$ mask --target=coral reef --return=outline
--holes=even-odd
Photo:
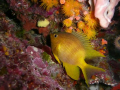
[[[119,56],[120,50],[120,5],[119,0],[1,0],[0,5],[0,64],[0,90],[35,90],[33,89],[40,90],[86,90],[94,88],[98,88],[101,90],[105,89],[106,90],[113,90],[120,89],[119,85],[120,83],[120,54]],[[81,72],[80,79],[76,81],[70,78],[65,71],[63,66],[58,64],[53,55],[51,50],[49,34],[55,32],[67,32],[71,33],[74,32],[81,32],[85,34],[94,49],[101,53],[106,57],[103,57],[85,60],[87,63],[97,67],[103,68],[106,71],[105,74],[96,74],[90,77],[90,82],[89,80],[90,88],[85,83],[84,77]],[[102,8],[99,11],[98,8]],[[47,23],[43,22],[47,20]]]

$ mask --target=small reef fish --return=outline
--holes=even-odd
[[[104,57],[104,55],[103,55],[99,52],[93,49],[89,41],[85,35],[83,34],[85,33],[79,32],[80,33],[76,32],[69,33],[63,32],[57,32],[59,33],[54,33],[50,34],[51,42],[51,46],[53,54],[58,62],[61,64],[63,64],[64,69],[65,68],[67,75],[71,77],[71,78],[75,80],[79,80],[80,72],[79,67],[80,67],[83,73],[85,80],[86,83],[89,87],[88,83],[89,85],[89,80],[91,79],[92,75],[94,75],[100,73],[104,73],[105,71],[104,69],[100,68],[90,65],[85,62],[85,59],[91,59],[95,57]]]

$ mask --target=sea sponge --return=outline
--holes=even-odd
[[[45,8],[46,8],[47,11],[53,7],[53,6],[57,6],[58,4],[58,0],[41,0],[42,4],[40,5],[43,6]]]
[[[83,29],[85,27],[85,23],[83,21],[79,21],[77,24],[77,26],[79,29]]]
[[[69,17],[75,15],[79,15],[79,13],[81,5],[79,2],[72,0],[66,0],[65,4],[63,5],[62,10],[66,17],[67,16]]]
[[[72,24],[72,20],[68,18],[69,19],[65,19],[63,22],[63,25],[67,26],[65,27],[70,27]]]
[[[48,26],[50,22],[46,19],[44,20],[40,20],[37,22],[37,26],[40,27],[47,27]]]

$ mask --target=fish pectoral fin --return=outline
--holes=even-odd
[[[61,63],[58,57],[53,53],[53,54],[55,58],[58,62],[60,65]]]
[[[63,67],[64,65],[67,75],[69,75],[72,79],[77,80],[79,80],[80,74],[80,70],[78,66],[74,65],[73,65],[66,63],[63,62]]]
[[[96,75],[105,73],[105,70],[101,68],[96,67],[88,64],[87,64],[83,67],[81,67],[85,80],[86,83],[89,87],[89,82],[93,75]]]

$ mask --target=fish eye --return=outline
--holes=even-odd
[[[57,37],[59,35],[54,34],[54,37]]]

